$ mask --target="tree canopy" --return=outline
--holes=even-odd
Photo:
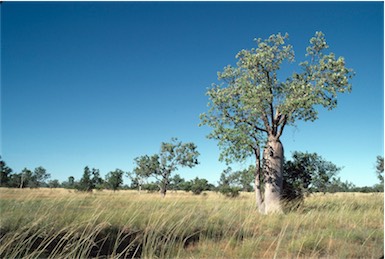
[[[222,84],[215,84],[207,92],[209,99],[209,108],[208,112],[201,114],[201,125],[208,125],[214,129],[207,137],[218,140],[222,151],[220,159],[228,162],[243,160],[247,157],[254,154],[261,144],[265,143],[268,136],[279,139],[286,125],[294,125],[297,120],[313,121],[318,118],[317,106],[322,106],[330,110],[337,106],[337,94],[351,91],[349,80],[353,75],[353,71],[345,67],[345,61],[343,57],[336,57],[334,53],[326,53],[328,47],[323,32],[316,32],[315,36],[311,38],[305,61],[301,62],[294,73],[290,76],[285,78],[279,70],[284,62],[293,63],[295,56],[293,48],[287,41],[289,37],[287,33],[283,35],[279,34],[271,35],[267,40],[256,39],[257,48],[249,50],[242,50],[235,56],[238,60],[235,67],[228,65],[222,72],[218,72],[218,79]]]

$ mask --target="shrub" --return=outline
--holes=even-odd
[[[239,196],[241,190],[242,189],[238,187],[222,186],[219,188],[219,192],[227,197],[231,198],[235,198]]]
[[[193,194],[198,195],[202,193],[204,191],[209,190],[209,188],[208,181],[205,179],[199,179],[197,176],[191,183],[191,192],[192,190]]]

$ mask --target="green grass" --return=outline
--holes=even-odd
[[[164,200],[157,194],[138,193],[134,191],[97,191],[90,195],[62,189],[8,189],[0,188],[1,235],[0,258],[84,258],[91,257],[114,258],[134,257],[149,258],[337,258],[378,258],[383,255],[384,245],[384,205],[383,194],[339,194],[315,195],[307,198],[301,208],[283,215],[261,216],[256,211],[253,193],[243,193],[236,199],[225,198],[219,194],[214,193],[198,196],[183,192],[169,192]]]

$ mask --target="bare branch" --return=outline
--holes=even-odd
[[[270,134],[272,133],[271,127],[270,127],[267,115],[264,113],[263,114],[261,117],[262,121],[263,120],[266,130],[267,133]]]
[[[285,126],[287,122],[287,115],[285,115],[280,119],[280,123],[279,121],[278,125],[282,125],[281,126],[276,136],[277,136],[277,139],[279,139],[283,132]]]
[[[254,124],[244,118],[238,118],[239,121],[245,123],[254,128],[255,132],[262,131],[268,133],[268,130],[263,128],[261,128]],[[227,111],[224,111],[224,113],[225,117],[229,119],[235,123],[236,123],[236,121],[234,117],[230,115]]]

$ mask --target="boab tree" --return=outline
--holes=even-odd
[[[332,53],[326,53],[328,46],[322,32],[316,32],[315,36],[311,37],[305,60],[299,64],[299,71],[284,79],[282,74],[278,74],[284,61],[294,62],[294,52],[292,46],[286,43],[289,34],[272,35],[266,40],[256,39],[257,47],[250,50],[241,50],[236,56],[237,60],[237,67],[229,66],[225,67],[223,71],[218,73],[218,80],[223,82],[219,85],[214,84],[212,88],[207,91],[209,98],[209,112],[201,114],[201,124],[211,126],[213,130],[208,137],[219,141],[218,145],[222,148],[220,159],[227,162],[234,161],[241,161],[252,155],[256,158],[255,185],[256,197],[259,211],[264,214],[281,211],[280,199],[282,190],[282,176],[284,152],[280,139],[286,125],[293,125],[297,120],[313,121],[318,118],[316,108],[323,106],[329,110],[335,108],[337,104],[337,93],[351,92],[351,85],[349,81],[353,74],[352,70],[345,67],[344,57],[337,57]]]
[[[167,190],[170,180],[171,173],[177,170],[179,166],[186,167],[186,166],[191,168],[198,164],[198,159],[199,153],[197,150],[197,146],[193,143],[183,143],[177,140],[177,138],[172,138],[171,143],[162,143],[160,153],[150,156],[146,155],[135,158],[136,167],[133,169],[135,175],[146,178],[152,176],[156,178],[159,182],[160,192],[163,198],[166,194]]]

